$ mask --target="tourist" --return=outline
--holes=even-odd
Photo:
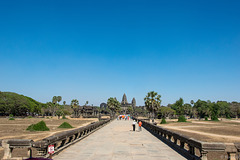
[[[140,121],[138,122],[139,126],[139,131],[143,131],[142,130],[141,126],[142,128],[142,122]]]
[[[132,125],[133,127],[133,131],[135,131],[135,129],[136,121],[134,120]]]

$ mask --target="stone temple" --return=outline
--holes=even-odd
[[[135,98],[132,99],[132,103],[128,103],[127,98],[125,93],[124,93],[121,104],[122,112],[123,110],[125,114],[129,106],[132,106],[134,110],[136,107],[136,102]]]

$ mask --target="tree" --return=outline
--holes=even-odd
[[[211,116],[211,120],[218,121],[218,117],[220,112],[219,107],[220,106],[216,103],[215,102],[211,103],[207,103],[209,104],[209,108]]]
[[[61,96],[57,96],[57,102],[59,103],[62,99],[62,97]]]
[[[194,105],[194,101],[192,100],[191,99],[190,104],[193,106]]]
[[[220,117],[223,117],[230,118],[231,113],[230,112],[230,104],[225,101],[217,101],[217,105],[219,106],[219,113]]]
[[[232,102],[231,104],[230,102],[230,107],[231,113],[233,116],[234,117],[237,119],[239,118],[240,114],[240,103],[236,102]]]
[[[75,118],[79,117],[79,109],[80,111],[79,105],[79,101],[77,99],[73,99],[71,102],[71,107],[74,111],[74,116]]]
[[[176,112],[176,111],[168,107],[160,107],[158,110],[158,116],[161,118],[172,117]]]
[[[176,111],[176,114],[180,116],[180,115],[184,115],[185,112],[184,107],[184,102],[182,98],[181,98],[175,102],[175,103],[170,107]]]
[[[48,102],[46,103],[47,111],[51,113],[52,117],[53,116],[55,111],[54,104],[52,102]]]
[[[190,104],[186,103],[183,105],[184,110],[184,114],[187,115],[192,116],[193,111],[192,110],[192,106]]]
[[[207,116],[208,118],[209,114],[209,107],[208,102],[204,101],[203,101],[199,99],[194,105],[193,108],[196,108],[197,114],[199,118],[205,118]]]
[[[116,100],[118,99],[110,97],[107,102],[107,105],[110,110],[111,110],[111,114],[114,118],[115,117],[115,113],[119,111],[120,111],[120,102]]]
[[[132,106],[128,106],[127,111],[128,113],[133,114],[133,107]]]
[[[161,104],[161,95],[158,95],[158,93],[153,91],[149,92],[148,92],[147,96],[144,98],[145,104],[145,105],[147,108],[152,114],[152,122],[154,122],[155,114],[156,110],[157,111]]]

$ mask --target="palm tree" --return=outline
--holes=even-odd
[[[61,96],[57,96],[57,102],[59,103],[62,99],[62,97]]]
[[[107,105],[108,107],[111,111],[112,116],[114,117],[116,112],[118,112],[120,109],[120,102],[116,100],[118,99],[110,97],[107,102]]]
[[[63,101],[63,105],[65,106],[66,105],[66,101]]]
[[[147,96],[144,98],[145,104],[145,105],[150,112],[152,112],[152,122],[154,122],[155,114],[156,110],[157,111],[161,104],[161,95],[158,95],[158,93],[153,91],[149,92],[148,92]]]
[[[71,106],[74,111],[74,117],[78,117],[79,105],[79,101],[77,99],[73,99],[71,102]]]

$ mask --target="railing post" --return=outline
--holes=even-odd
[[[32,149],[30,148],[28,148],[28,157],[32,158]]]
[[[202,150],[201,151],[201,160],[207,160],[207,153],[209,152]]]
[[[12,153],[13,149],[9,147],[11,146],[8,144],[8,140],[2,140],[2,146],[4,149],[4,153],[3,160],[6,159],[11,159],[12,157]]]
[[[236,152],[228,152],[228,156],[229,160],[237,160],[236,157]]]

